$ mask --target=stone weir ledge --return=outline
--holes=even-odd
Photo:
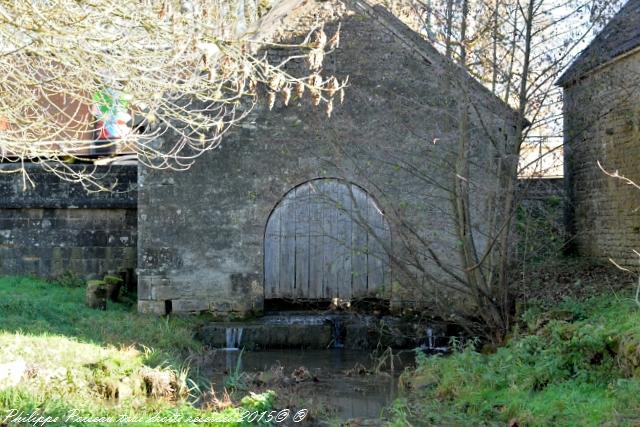
[[[445,352],[451,332],[442,324],[407,321],[397,317],[389,316],[376,317],[371,315],[338,314],[279,313],[269,314],[255,320],[239,322],[211,322],[202,326],[197,333],[197,338],[207,346],[215,348],[260,350],[279,349],[325,349],[330,348],[363,349],[388,348],[407,349],[420,347],[435,352]]]

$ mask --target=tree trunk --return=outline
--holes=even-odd
[[[492,43],[492,80],[491,89],[492,93],[496,94],[496,89],[498,66],[497,56],[498,36],[498,24],[499,8],[500,4],[499,0],[496,0],[496,2],[493,13]]]
[[[445,42],[445,56],[450,59],[452,52],[452,47],[451,47],[453,28],[452,30],[453,20],[453,0],[447,0],[446,13],[446,22],[445,35],[446,33]]]

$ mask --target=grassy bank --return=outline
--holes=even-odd
[[[507,345],[490,354],[482,354],[470,344],[448,357],[420,358],[418,369],[402,376],[410,397],[396,402],[391,409],[394,425],[486,425],[579,426],[602,425],[619,426],[640,424],[640,309],[632,300],[632,292],[628,290],[617,293],[608,293],[582,300],[568,299],[552,304],[530,303],[520,317],[520,321]]]
[[[12,410],[23,411],[26,416],[34,412],[58,418],[67,425],[84,425],[82,416],[117,418],[123,416],[138,417],[147,420],[152,416],[185,420],[189,417],[214,418],[218,413],[194,408],[193,402],[202,396],[194,371],[189,370],[188,357],[199,352],[201,347],[193,338],[193,324],[197,319],[166,318],[138,315],[132,305],[110,303],[107,311],[94,310],[84,306],[84,287],[73,287],[27,278],[0,278],[0,365],[12,364],[14,370],[25,370],[19,383],[9,386],[0,384],[0,425]],[[266,394],[245,399],[244,407],[267,409],[274,397]],[[222,412],[219,419],[237,418],[238,408],[229,407]],[[154,425],[153,419],[144,425]],[[67,421],[69,414],[76,415]]]

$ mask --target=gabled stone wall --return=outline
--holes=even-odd
[[[419,36],[397,22],[383,11],[355,1],[342,6],[336,2],[308,2],[290,15],[296,20],[280,22],[280,34],[301,37],[320,19],[326,19],[325,32],[331,36],[338,26],[336,10],[341,14],[341,45],[326,61],[324,75],[336,74],[341,80],[350,76],[343,105],[336,96],[332,118],[326,116],[324,107],[313,107],[308,96],[293,100],[288,108],[279,99],[271,112],[261,102],[235,132],[226,136],[219,149],[205,154],[186,172],[140,170],[139,221],[139,310],[152,313],[209,311],[222,316],[240,316],[263,310],[263,247],[265,228],[271,210],[293,187],[316,178],[337,178],[357,184],[378,201],[384,214],[397,216],[391,225],[392,247],[403,256],[402,231],[397,225],[402,220],[430,242],[447,267],[459,269],[458,237],[454,228],[450,192],[454,183],[460,104],[467,104],[471,113],[469,163],[473,178],[470,202],[477,230],[487,227],[501,189],[497,176],[514,124],[514,112],[456,67],[448,67],[443,58]],[[391,299],[399,306],[413,303],[426,296],[403,288],[400,269],[392,267]],[[289,63],[292,74],[303,72],[304,63]],[[410,172],[404,166],[408,161],[418,165],[419,171]],[[430,273],[434,278],[443,275],[433,262]],[[482,233],[478,233],[479,249],[486,246]]]
[[[567,185],[567,192],[571,202],[567,214],[568,228],[572,236],[571,242],[579,254],[604,260],[611,258],[621,265],[636,268],[640,265],[640,261],[632,250],[640,250],[640,191],[619,180],[606,176],[598,166],[597,161],[609,172],[616,171],[640,184],[640,52],[636,52],[590,73],[579,81],[564,88],[565,138],[565,173]]]

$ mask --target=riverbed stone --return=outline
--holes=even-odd
[[[145,314],[162,315],[166,313],[166,310],[164,301],[148,300],[138,300],[138,312]]]
[[[89,307],[95,309],[106,310],[107,306],[108,290],[109,292],[107,283],[102,280],[89,280],[86,285],[85,298],[85,304]]]

